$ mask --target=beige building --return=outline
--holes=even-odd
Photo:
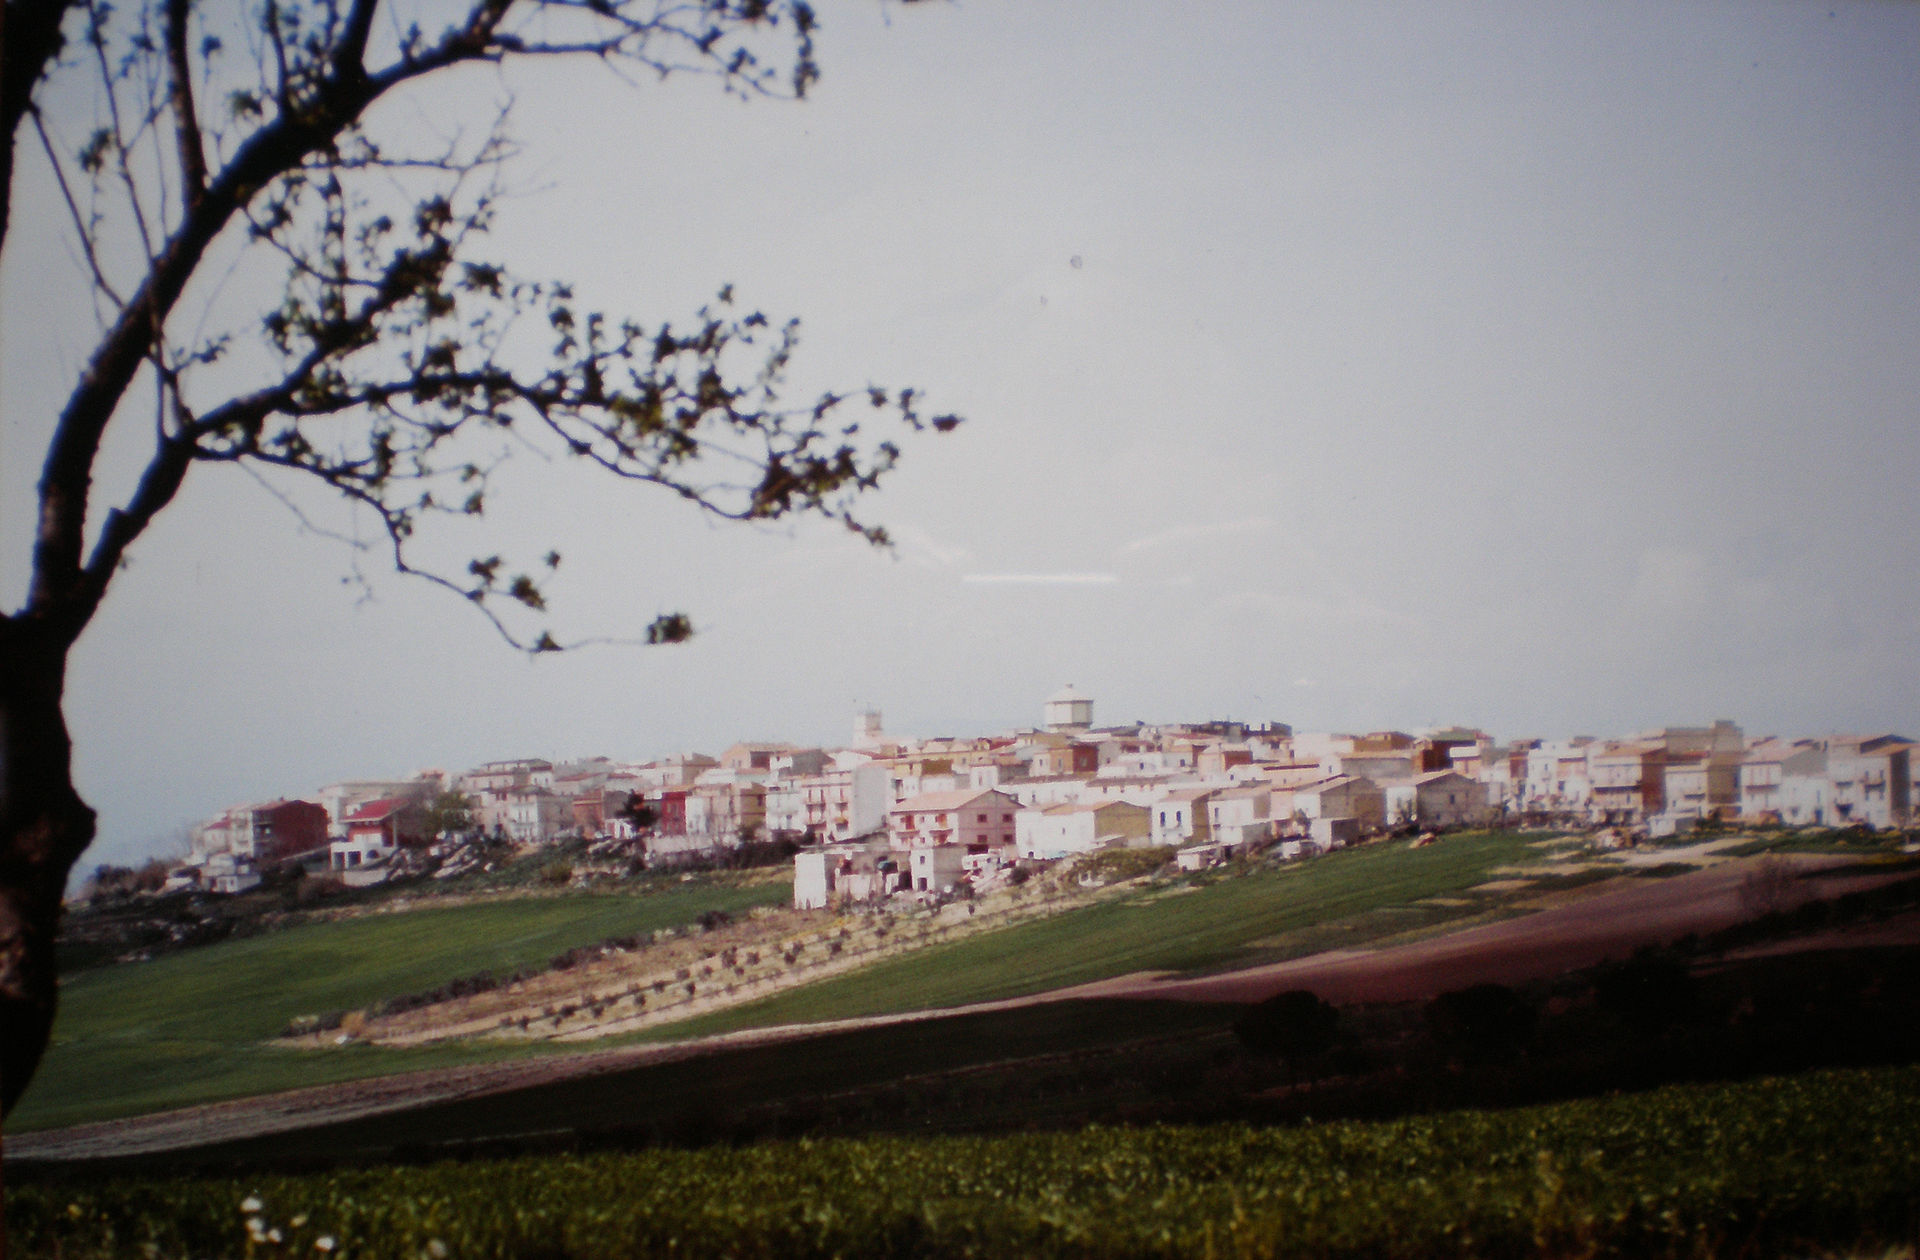
[[[1021,858],[1051,860],[1113,846],[1146,846],[1150,841],[1150,813],[1147,807],[1120,801],[1062,804],[1020,811],[1016,816],[1016,847]]]
[[[1352,819],[1364,830],[1379,828],[1385,825],[1385,793],[1371,780],[1360,776],[1340,775],[1293,789],[1293,813],[1304,816],[1310,823],[1324,819]]]

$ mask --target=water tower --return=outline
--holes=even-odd
[[[1068,684],[1045,701],[1044,713],[1046,729],[1062,732],[1083,731],[1091,727],[1093,700],[1079,693],[1072,685]]]

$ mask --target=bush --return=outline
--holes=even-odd
[[[1486,1061],[1503,1061],[1516,1055],[1531,1040],[1538,1012],[1522,995],[1505,985],[1489,983],[1443,993],[1425,1006],[1423,1016],[1434,1039],[1451,1054]]]
[[[571,864],[563,861],[550,863],[543,867],[539,873],[539,882],[551,886],[563,886],[569,884],[574,872]]]
[[[1254,1006],[1231,1026],[1235,1038],[1252,1053],[1294,1061],[1324,1051],[1332,1046],[1338,1033],[1339,1011],[1309,990],[1300,989],[1279,993]]]
[[[330,876],[321,875],[308,877],[300,881],[294,890],[294,899],[297,905],[308,905],[346,891],[346,886],[339,880]]]
[[[1078,860],[1071,868],[1074,875],[1095,875],[1111,881],[1121,881],[1148,874],[1165,866],[1172,861],[1176,850],[1171,847],[1154,847],[1150,848],[1113,848],[1098,851]]]
[[[1593,984],[1598,1005],[1640,1033],[1657,1033],[1694,1018],[1699,1010],[1699,988],[1686,965],[1672,957],[1648,954],[1600,971]]]

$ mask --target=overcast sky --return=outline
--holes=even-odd
[[[75,655],[69,692],[81,789],[102,814],[95,860],[128,860],[225,806],[358,778],[514,756],[646,758],[753,738],[844,743],[856,708],[877,707],[900,736],[991,732],[1039,721],[1042,699],[1068,680],[1096,699],[1096,721],[1266,718],[1313,730],[1476,724],[1507,740],[1735,718],[1752,734],[1919,729],[1920,519],[1920,7],[1911,4],[961,3],[825,6],[821,82],[806,103],[740,102],[695,79],[630,86],[592,70],[468,79],[456,100],[477,112],[511,92],[524,153],[494,244],[525,273],[576,278],[584,301],[651,321],[687,315],[726,282],[751,306],[805,321],[796,387],[914,385],[965,427],[908,442],[900,471],[867,508],[899,541],[887,555],[823,526],[751,530],[709,522],[659,495],[524,460],[492,500],[501,545],[567,557],[550,593],[568,632],[632,634],[660,611],[686,610],[701,633],[676,649],[602,648],[528,661],[448,594],[368,570],[372,599],[343,584],[355,561],[235,470],[204,467],[140,546]],[[86,356],[89,321],[49,202],[16,205],[0,314],[6,590],[20,597],[45,423]]]

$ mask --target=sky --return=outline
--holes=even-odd
[[[68,699],[80,790],[102,815],[92,863],[179,847],[188,825],[242,801],[308,794],[328,782],[518,756],[648,758],[753,739],[845,743],[857,709],[878,708],[899,737],[988,733],[1038,723],[1043,699],[1067,681],[1095,699],[1096,722],[1269,719],[1316,731],[1473,724],[1505,740],[1737,720],[1753,735],[1895,730],[1919,736],[1920,538],[1920,7],[1909,4],[999,3],[876,4],[822,5],[821,80],[803,103],[736,99],[693,77],[630,83],[589,66],[466,76],[417,106],[422,127],[451,127],[509,101],[519,144],[492,245],[523,274],[572,278],[583,303],[653,321],[687,316],[726,283],[751,307],[804,321],[793,390],[910,384],[963,427],[904,439],[902,465],[862,509],[897,540],[887,553],[820,523],[747,528],[526,455],[490,497],[489,537],[522,554],[563,553],[549,596],[563,637],[633,635],[659,612],[685,610],[699,632],[689,645],[519,656],[454,596],[389,574],[324,531],[367,532],[336,504],[301,498],[305,522],[241,470],[203,467],[138,547],[73,656]],[[85,359],[93,326],[46,179],[25,175],[0,279],[0,588],[23,595],[38,464],[50,418]]]

